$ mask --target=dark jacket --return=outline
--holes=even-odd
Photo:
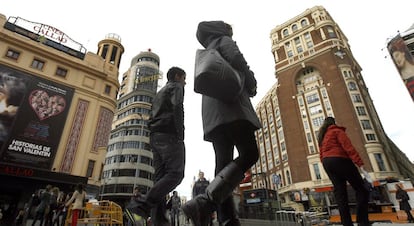
[[[345,132],[345,127],[341,127],[336,125],[332,125],[328,127],[328,128],[325,134],[322,142],[319,147],[320,149],[320,157],[321,161],[327,157],[333,157],[348,158],[352,160],[354,164],[358,166],[362,166],[363,162],[358,153],[352,144]]]
[[[158,92],[153,102],[152,107],[152,113],[148,125],[151,133],[156,132],[175,134],[179,140],[184,140],[184,109],[183,105],[184,97],[184,87],[181,83],[172,81],[168,81],[166,85],[160,90]]]
[[[209,185],[209,181],[204,178],[205,179],[198,179],[194,184],[192,191],[192,196],[193,198],[200,194],[204,194],[208,185]]]
[[[223,21],[207,21],[199,23],[197,31],[197,38],[201,45],[206,48],[212,48],[217,49],[220,53],[235,69],[239,71],[244,85],[244,89],[238,99],[231,103],[225,103],[217,99],[203,95],[202,98],[202,114],[204,135],[204,139],[211,142],[211,132],[218,126],[236,121],[243,120],[250,122],[253,130],[260,128],[261,124],[251,103],[250,98],[256,94],[256,86],[257,84],[252,71],[251,71],[237,45],[231,38],[232,34],[231,32]]]
[[[51,195],[49,191],[43,191],[40,196],[40,202],[38,206],[36,207],[35,211],[41,213],[45,213],[46,209],[49,207],[51,199]]]
[[[408,200],[409,200],[409,197],[406,191],[402,189],[397,189],[396,194],[396,199],[398,200],[402,200],[399,202],[400,206],[400,210],[410,211],[411,209],[411,207]]]

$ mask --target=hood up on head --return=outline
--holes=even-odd
[[[196,35],[197,39],[201,45],[205,48],[215,39],[223,36],[227,36],[231,37],[232,33],[231,26],[226,23],[223,21],[204,21],[199,23]]]

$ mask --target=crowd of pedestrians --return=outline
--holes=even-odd
[[[35,226],[64,226],[68,210],[71,206],[74,200],[73,208],[77,204],[75,203],[80,202],[82,208],[86,194],[85,192],[82,200],[76,199],[79,186],[83,188],[83,184],[78,184],[74,192],[71,191],[65,192],[59,189],[59,187],[48,184],[43,188],[36,190],[25,204],[23,208],[15,208],[9,207],[8,210],[14,209],[14,212],[7,212],[7,219],[3,219],[2,208],[0,208],[0,226],[24,226],[28,225]]]

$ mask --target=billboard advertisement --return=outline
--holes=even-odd
[[[403,38],[399,35],[398,35],[388,43],[388,50],[392,58],[394,63],[398,70],[400,75],[410,94],[414,102],[414,58],[411,54],[407,46],[404,42]]]
[[[72,100],[74,89],[66,86],[19,71],[0,64],[0,162],[17,165],[23,165],[27,167],[40,168],[50,170],[56,153],[69,109]]]

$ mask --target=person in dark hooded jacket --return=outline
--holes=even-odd
[[[370,225],[368,215],[368,210],[369,192],[365,183],[356,166],[358,166],[362,172],[366,172],[363,167],[364,163],[345,132],[345,127],[337,126],[333,117],[327,117],[324,121],[319,131],[318,138],[320,158],[324,168],[334,187],[334,195],[338,205],[342,225],[347,226],[353,226],[348,200],[347,189],[347,181],[352,187],[356,193],[357,208],[356,213],[357,217],[356,218],[359,226],[366,226]]]
[[[151,133],[150,138],[150,144],[153,152],[154,178],[155,179],[153,187],[144,195],[134,198],[127,207],[127,211],[135,213],[145,218],[151,217],[152,223],[156,226],[163,226],[170,225],[166,216],[166,196],[175,188],[180,184],[184,176],[185,162],[184,129],[184,109],[183,105],[184,99],[184,90],[186,75],[185,71],[178,67],[171,67],[167,73],[168,82],[157,94],[153,102],[151,114],[148,125]]]
[[[230,25],[222,21],[204,21],[199,23],[196,36],[199,42],[203,47],[216,49],[240,74],[244,87],[242,92],[234,102],[223,102],[217,99],[204,95],[202,97],[202,116],[204,136],[204,140],[212,142],[215,153],[215,178],[208,186],[205,193],[199,195],[188,202],[182,207],[183,211],[193,222],[195,226],[208,225],[210,218],[212,212],[217,209],[218,220],[221,225],[240,225],[232,196],[232,192],[244,178],[244,172],[257,162],[258,158],[258,149],[256,143],[254,132],[262,126],[251,103],[250,98],[256,95],[256,80],[254,76],[236,43],[232,38],[233,32]],[[233,160],[234,147],[236,147],[238,152],[238,157]]]

